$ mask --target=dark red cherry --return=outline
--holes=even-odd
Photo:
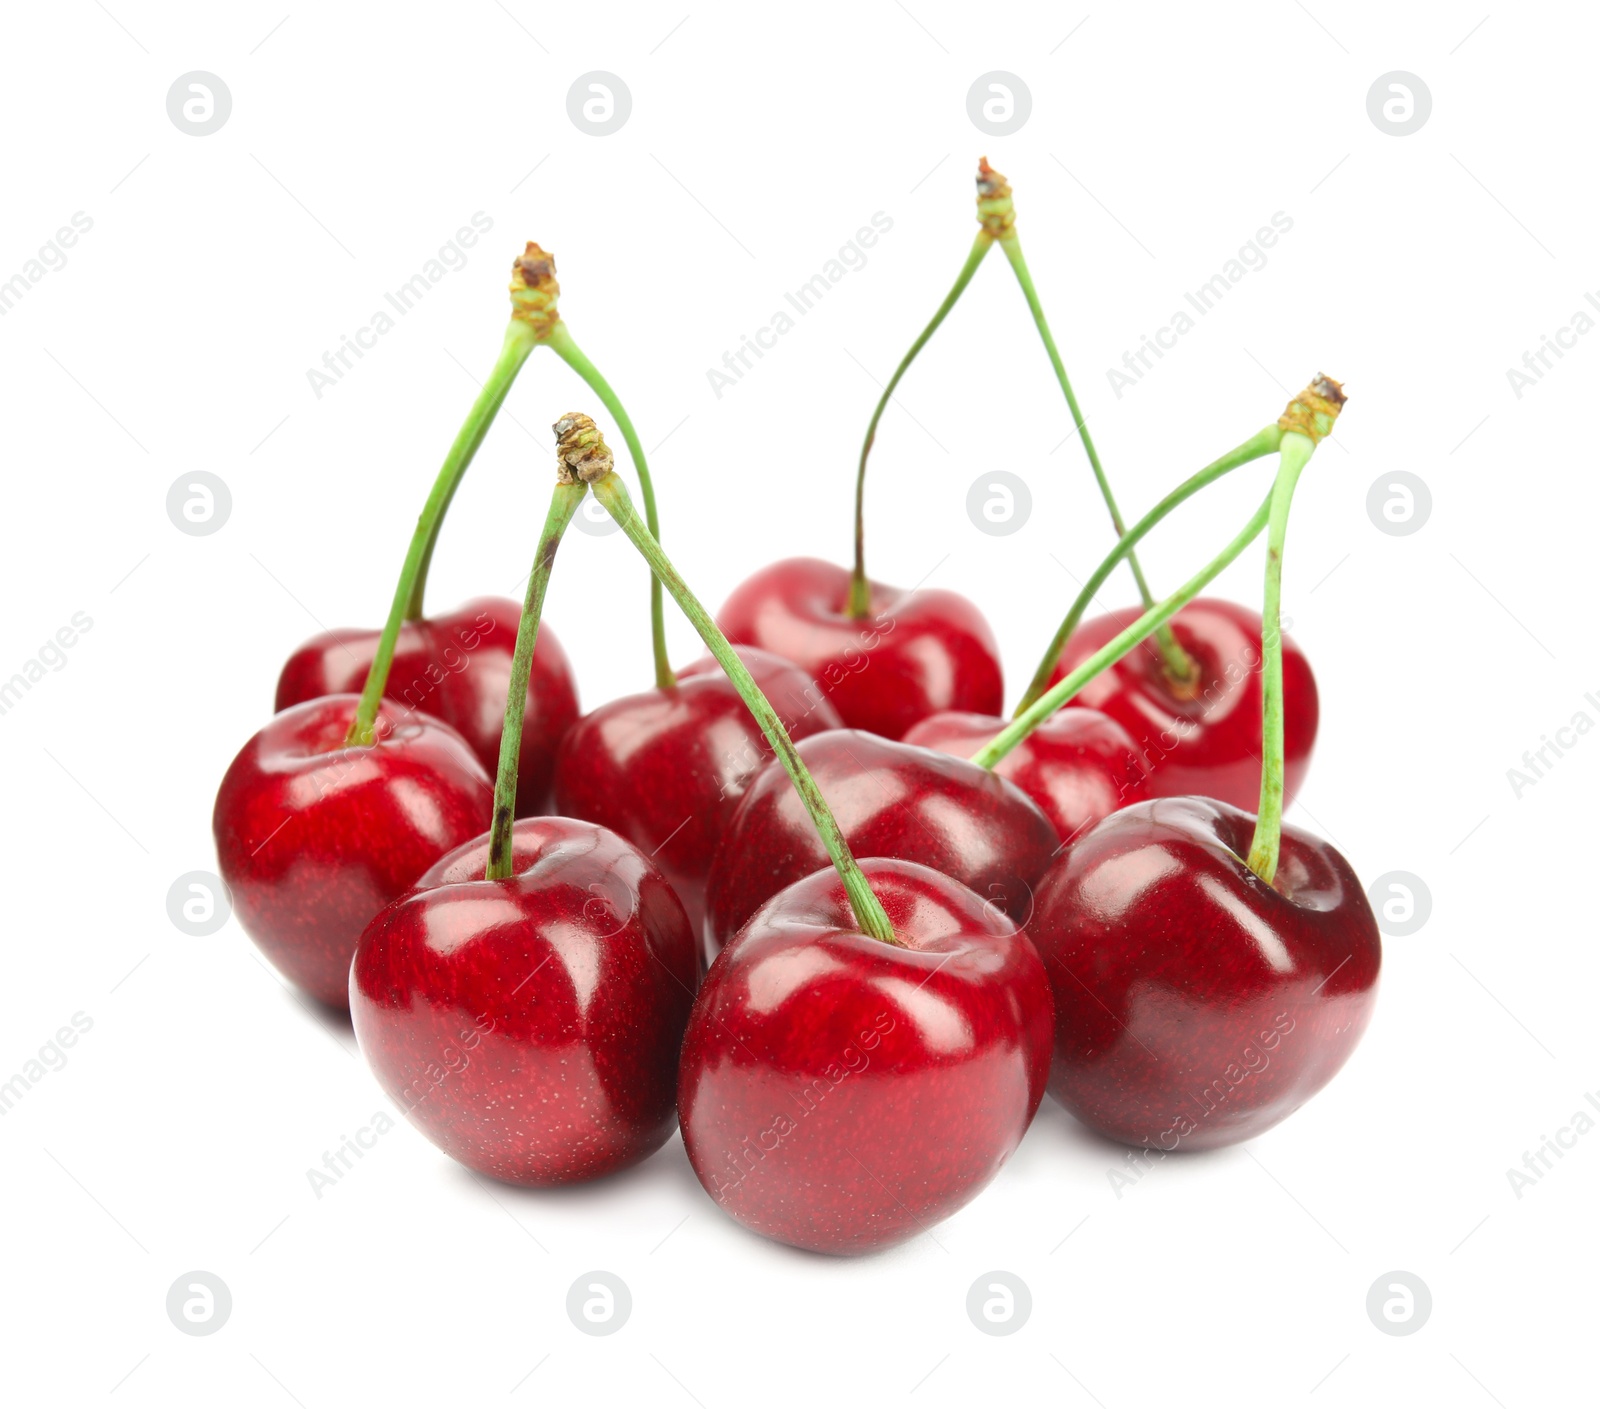
[[[709,655],[680,672],[678,686],[670,691],[656,689],[612,701],[590,712],[568,731],[556,755],[555,810],[562,815],[585,818],[610,828],[643,850],[670,880],[698,935],[703,919],[705,886],[716,847],[751,778],[771,757],[770,747],[734,687]],[[839,716],[811,678],[792,663],[753,648],[738,648],[738,654],[796,739],[840,726]]]
[[[1018,922],[1025,922],[1031,906],[1031,889],[1060,845],[1054,826],[1036,804],[1011,782],[969,761],[858,730],[832,730],[799,742],[798,751],[833,811],[847,843],[856,857],[892,857],[926,865],[970,888]],[[830,863],[823,844],[780,763],[774,761],[754,778],[726,830],[708,881],[705,931],[709,953],[715,953],[771,895]]]
[[[683,1051],[678,1099],[686,1151],[702,1184],[730,1217],[768,1238],[825,1253],[861,1253],[913,1238],[966,1204],[990,1181],[1024,1135],[1040,1101],[1049,1059],[1052,1004],[1040,959],[1026,937],[986,899],[926,867],[896,860],[866,859],[860,864],[901,942],[895,946],[859,933],[837,874],[831,866],[785,889],[764,904],[712,966],[692,1012]]]
[[[1068,841],[1117,809],[1148,797],[1148,768],[1127,732],[1107,716],[1090,709],[1063,708],[1046,720],[996,764],[993,771],[1013,782],[1039,805],[1053,823],[1061,840]],[[904,741],[968,759],[1011,722],[998,716],[948,712],[921,721],[906,734]]]
[[[1153,642],[1147,640],[1081,690],[1071,702],[1104,712],[1125,728],[1151,767],[1150,791],[1159,796],[1197,795],[1216,798],[1253,812],[1259,802],[1262,745],[1261,662],[1261,617],[1259,612],[1227,600],[1199,598],[1187,605],[1171,621],[1177,640],[1201,666],[1194,686],[1176,690],[1167,677]],[[1308,770],[1319,718],[1318,693],[1306,655],[1285,635],[1283,645],[1285,728],[1285,806],[1292,800]],[[1070,638],[1050,679],[1054,684],[1142,614],[1136,607],[1084,622]]]
[[[495,775],[520,606],[506,598],[484,597],[470,601],[454,612],[403,625],[384,696],[411,710],[421,710],[452,726],[465,738],[491,777]],[[568,659],[552,631],[542,626],[532,661],[519,764],[517,815],[547,811],[557,745],[579,713],[576,685]],[[361,692],[381,633],[363,629],[336,629],[313,637],[290,656],[279,677],[275,708],[279,710],[322,695]]]
[[[358,1041],[381,1085],[417,1128],[452,1158],[485,1175],[517,1184],[550,1185],[593,1179],[637,1163],[663,1144],[676,1126],[675,1094],[679,1051],[699,976],[698,952],[687,918],[664,878],[637,849],[602,827],[557,816],[516,822],[512,878],[484,880],[489,838],[479,837],[436,863],[412,891],[379,914],[363,933],[349,976],[350,1007]]]
[[[1049,1090],[1077,1119],[1113,1140],[1168,1150],[1200,1150],[1251,1138],[1281,1121],[1322,1088],[1343,1065],[1367,1027],[1375,1002],[1381,955],[1379,931],[1363,889],[1348,863],[1330,844],[1285,826],[1274,887],[1267,887],[1245,864],[1256,819],[1225,803],[1199,798],[1160,798],[1120,810],[1070,846],[1040,883],[1029,933],[1044,959],[1056,999],[1056,1039]]]
[[[296,985],[325,1004],[345,1007],[351,957],[364,926],[443,854],[482,831],[491,819],[492,780],[457,731],[425,714],[408,713],[383,700],[375,724],[379,741],[368,748],[343,746],[359,701],[356,695],[333,695],[298,704],[276,715],[246,744],[227,770],[215,802],[213,824],[220,871],[241,925],[278,969]]]
[[[940,710],[1001,711],[1003,687],[998,648],[989,625],[973,603],[954,592],[922,588],[909,593],[872,583],[870,615],[857,621],[846,615],[850,571],[813,557],[783,560],[759,571],[738,586],[717,615],[717,624],[734,643],[759,647],[796,663],[820,684],[847,725],[898,740],[917,721]]]

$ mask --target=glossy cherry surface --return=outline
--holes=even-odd
[[[712,966],[693,1009],[683,1051],[678,1100],[686,1149],[699,1180],[725,1212],[758,1234],[825,1253],[861,1253],[912,1238],[963,1206],[989,1182],[1022,1138],[1040,1102],[1049,1062],[1052,1004],[1041,961],[1025,935],[983,898],[923,865],[870,858],[860,864],[901,941],[896,946],[860,934],[832,867],[790,886],[763,906]]]
[[[465,738],[491,777],[495,775],[520,606],[506,598],[484,597],[470,601],[454,612],[403,625],[384,695],[400,705],[425,712],[455,728]],[[541,626],[533,656],[519,763],[517,813],[524,816],[547,810],[557,745],[579,713],[576,685],[567,656],[549,627]],[[279,709],[324,695],[362,691],[381,632],[339,628],[313,637],[290,656],[278,678],[275,708]]]
[[[636,1163],[662,1145],[676,1126],[675,1094],[679,1051],[699,976],[698,952],[687,918],[664,878],[636,848],[603,827],[557,816],[521,820],[514,828],[514,876],[487,882],[488,837],[470,842],[436,864],[412,891],[380,914],[362,936],[348,980],[356,1038],[382,1086],[418,1129],[452,1158],[483,1174],[522,1185],[551,1185],[593,1179]]]
[[[568,731],[556,755],[555,810],[562,815],[585,818],[608,827],[641,848],[669,879],[698,934],[703,917],[705,885],[716,847],[749,782],[772,756],[761,730],[719,666],[708,656],[681,671],[676,689],[651,691],[614,700],[590,712]],[[792,663],[753,648],[737,648],[740,657],[795,739],[840,726],[839,716],[812,679]]]
[[[796,745],[834,814],[855,857],[888,857],[921,863],[969,887],[1016,921],[1025,923],[1032,901],[1031,890],[1060,844],[1054,826],[1034,802],[1012,783],[968,760],[849,728],[820,733]],[[705,931],[708,953],[715,953],[770,896],[830,863],[823,844],[780,763],[773,761],[753,780],[723,836],[708,882]]]
[[[1102,711],[1126,729],[1151,767],[1150,790],[1156,796],[1210,796],[1253,812],[1259,802],[1261,759],[1261,616],[1257,611],[1226,600],[1199,598],[1184,607],[1171,621],[1177,640],[1200,663],[1200,678],[1191,691],[1174,692],[1153,643],[1147,640],[1079,692],[1071,703]],[[1285,807],[1299,789],[1309,767],[1319,719],[1318,690],[1307,658],[1286,635],[1283,641],[1285,731]],[[1051,680],[1052,684],[1142,615],[1136,607],[1084,622],[1067,642]]]
[[[440,856],[483,830],[490,820],[493,788],[490,778],[458,732],[427,715],[406,713],[384,700],[375,723],[380,742],[362,749],[342,746],[359,701],[356,695],[332,695],[296,705],[278,714],[246,744],[229,767],[217,794],[212,820],[221,877],[228,886],[234,913],[246,931],[285,977],[324,1004],[345,1007],[351,957],[361,932],[374,915],[413,883]]]
[[[1001,708],[1003,687],[998,648],[992,630],[975,605],[960,594],[932,588],[910,592],[872,583],[870,615],[856,621],[845,614],[851,574],[846,569],[816,558],[793,558],[770,565],[744,581],[728,599],[715,619],[731,641],[764,649],[796,663],[821,685],[847,725],[898,740],[916,721],[943,709],[997,713]]]
[[[1056,1033],[1050,1092],[1083,1123],[1115,1140],[1167,1150],[1200,1150],[1251,1138],[1281,1121],[1324,1086],[1344,1063],[1366,1029],[1375,1002],[1381,955],[1379,931],[1361,884],[1344,858],[1325,841],[1285,826],[1274,888],[1264,885],[1245,864],[1256,819],[1224,803],[1198,798],[1161,798],[1116,812],[1067,849],[1039,886],[1029,933],[1044,959],[1056,1000]]]
[[[1147,765],[1125,730],[1107,716],[1089,708],[1063,708],[1046,720],[995,765],[994,771],[1012,782],[1037,803],[1053,823],[1061,840],[1069,841],[1113,811],[1149,797]],[[992,715],[945,712],[917,723],[903,741],[968,759],[1011,721]]]

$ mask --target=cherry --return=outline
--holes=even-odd
[[[678,1083],[685,1149],[699,1179],[722,1209],[743,1225],[772,1239],[824,1253],[860,1253],[905,1241],[964,1206],[988,1183],[1020,1141],[1040,1102],[1049,1060],[1051,1003],[1041,961],[1027,937],[987,900],[927,867],[897,860],[867,859],[860,864],[894,926],[895,944],[860,933],[840,878],[830,866],[791,885],[764,904],[713,965],[692,1008]]]
[[[849,729],[817,733],[795,747],[829,804],[850,850],[857,855],[897,858],[929,866],[973,890],[1016,921],[1024,923],[1031,907],[1031,889],[1060,845],[1055,828],[1038,806],[1012,782],[963,758]],[[782,769],[773,763],[754,778],[725,832],[707,885],[705,934],[709,952],[716,952],[772,895],[827,864],[829,856]]]
[[[1275,884],[1266,886],[1244,861],[1257,819],[1223,802],[1200,798],[1160,798],[1121,809],[1074,843],[1051,868],[1039,886],[1029,933],[1044,959],[1056,1000],[1056,1035],[1050,1093],[1090,1128],[1126,1144],[1196,1151],[1252,1138],[1281,1121],[1323,1087],[1342,1066],[1366,1029],[1376,998],[1381,949],[1378,928],[1360,882],[1334,847],[1299,829],[1284,827]]]
[[[321,1003],[345,1007],[351,955],[365,925],[440,856],[481,831],[490,817],[492,782],[460,734],[432,717],[381,704],[375,722],[376,741],[368,746],[346,747],[346,737],[357,708],[357,696],[339,693],[284,709],[250,739],[228,768],[215,800],[213,823],[221,876],[230,891],[234,913],[248,934],[286,977]]]
[[[497,767],[503,715],[520,607],[506,598],[486,597],[471,600],[454,612],[403,624],[384,695],[407,708],[425,712],[457,729],[491,776]],[[518,777],[518,811],[527,815],[548,809],[557,745],[579,714],[576,685],[568,658],[549,628],[540,632],[532,663]],[[361,691],[382,634],[378,630],[337,629],[314,636],[291,655],[278,678],[275,707],[278,711],[318,696]]]
[[[474,1171],[520,1185],[552,1185],[596,1178],[639,1162],[665,1142],[676,1126],[675,1096],[678,1055],[699,976],[698,951],[689,922],[666,880],[640,851],[605,828],[567,818],[545,817],[516,822],[511,837],[511,878],[485,880],[491,838],[480,836],[438,861],[409,893],[381,912],[362,934],[349,975],[349,997],[357,1040],[384,1090],[435,1145]]]
[[[698,935],[703,919],[705,885],[717,845],[750,780],[772,755],[764,737],[735,688],[709,655],[683,670],[671,690],[656,689],[611,701],[586,715],[566,734],[556,758],[555,811],[608,826],[648,854],[672,884]],[[793,738],[841,726],[840,717],[812,679],[793,664],[763,651],[740,647],[738,654],[763,692],[773,701]]]
[[[476,598],[454,612],[428,619],[423,612],[425,589],[437,540],[452,500],[525,362],[538,347],[548,347],[593,388],[621,426],[639,478],[648,523],[656,530],[654,495],[643,451],[625,410],[603,376],[577,345],[561,315],[554,256],[531,241],[512,264],[511,311],[499,353],[444,460],[418,518],[383,631],[343,630],[325,632],[304,644],[287,662],[278,680],[277,709],[325,694],[364,690],[375,662],[382,678],[376,683],[390,699],[424,710],[459,729],[491,775],[498,771],[501,725],[519,616],[516,603],[495,597]],[[525,723],[518,760],[518,809],[534,815],[548,808],[556,745],[580,712],[569,660],[553,635],[546,630],[531,661]],[[669,681],[659,587],[651,582],[652,639],[658,682]]]
[[[1253,811],[1258,801],[1262,760],[1262,615],[1248,607],[1220,599],[1198,598],[1182,608],[1170,622],[1176,638],[1200,671],[1192,686],[1176,688],[1166,673],[1160,655],[1147,640],[1076,693],[1072,702],[1107,714],[1131,734],[1150,766],[1150,791],[1159,796],[1204,795]],[[1294,797],[1308,770],[1318,723],[1318,692],[1308,659],[1286,635],[1283,639],[1285,804]],[[1087,621],[1072,634],[1051,676],[1053,685],[1142,615],[1136,606]]]
[[[961,296],[993,243],[1012,227],[1009,187],[981,160],[978,175],[979,234],[949,294],[893,372],[870,418],[859,454],[855,493],[855,555],[851,571],[815,558],[793,558],[769,565],[741,583],[717,614],[716,623],[733,642],[762,648],[799,664],[828,691],[846,725],[898,740],[922,718],[946,710],[996,714],[1002,708],[1003,682],[995,635],[975,604],[959,594],[941,590],[902,592],[869,579],[865,564],[865,488],[867,467],[883,414],[902,377]]]
[[[588,490],[563,460],[528,580],[513,653],[489,831],[443,859],[363,932],[349,978],[355,1032],[381,1084],[431,1140],[470,1168],[512,1182],[546,1185],[594,1178],[636,1162],[657,1148],[673,1131],[676,1061],[700,969],[694,933],[670,885],[640,852],[606,828],[567,818],[513,819],[525,701],[546,592],[560,541]],[[572,446],[576,463],[591,452]]]
[[[942,709],[998,713],[1002,706],[1003,686],[997,644],[988,624],[972,601],[950,591],[921,589],[908,593],[873,582],[868,585],[870,604],[864,615],[852,615],[847,609],[851,587],[851,571],[817,558],[793,558],[774,563],[746,579],[726,601],[715,620],[732,642],[764,649],[797,664],[821,685],[847,725],[899,740],[915,722]]]
[[[1065,708],[1050,716],[996,764],[993,771],[1013,782],[1045,811],[1062,841],[1068,841],[1117,809],[1148,797],[1148,767],[1125,730],[1107,716],[1091,709]],[[912,727],[903,742],[968,758],[1011,722],[998,716],[948,712],[933,715]]]
[[[1182,622],[1181,610],[1265,528],[1267,536],[1262,615],[1253,619],[1258,656],[1243,662],[1238,647],[1253,614],[1206,602],[1196,619],[1229,624],[1176,638],[1196,658],[1199,717],[1231,701],[1215,724],[1221,740],[1254,738],[1259,748],[1255,817],[1222,799],[1161,796],[1115,812],[1065,849],[1041,882],[1029,931],[1046,960],[1058,1007],[1051,1089],[1060,1101],[1094,1129],[1121,1141],[1163,1149],[1201,1149],[1251,1137],[1277,1123],[1322,1087],[1347,1059],[1370,1017],[1381,958],[1377,927],[1360,882],[1333,846],[1283,825],[1291,674],[1280,612],[1286,532],[1297,481],[1346,403],[1340,384],[1320,374],[1279,418],[1278,471],[1269,497],[1221,554],[1176,592],[1092,649],[975,756],[993,765],[1075,692],[1085,697],[1104,669],[1139,656],[1138,646],[1162,621]],[[1238,696],[1253,693],[1258,704],[1253,727],[1237,713]],[[1095,575],[1102,575],[1135,537],[1128,533]],[[1173,729],[1173,746],[1196,729]],[[1078,603],[1057,638],[1068,634]]]

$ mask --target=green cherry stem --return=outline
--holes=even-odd
[[[829,806],[796,749],[782,721],[701,602],[694,595],[636,512],[624,482],[614,473],[612,457],[592,419],[580,413],[569,413],[554,425],[563,471],[590,486],[596,497],[649,564],[651,570],[694,627],[759,725],[793,784],[843,882],[857,926],[865,934],[891,944],[898,943],[890,921],[851,852]]]
[[[1292,442],[1304,441],[1311,447],[1329,434],[1346,400],[1340,384],[1321,374],[1291,402],[1275,426],[1258,434],[1247,446],[1268,436],[1272,429],[1279,433],[1280,468],[1274,487],[1243,529],[1211,562],[1173,594],[1149,610],[1042,695],[972,757],[972,761],[991,769],[1035,728],[1101,672],[1121,659],[1192,600],[1258,537],[1276,511],[1287,521],[1287,499],[1310,451]],[[1267,600],[1272,616],[1263,620],[1263,669],[1269,650],[1277,655],[1276,703],[1264,683],[1264,736],[1271,728],[1270,711],[1276,710],[1276,742],[1266,744],[1261,808],[1253,849],[1270,845],[1275,865],[1283,791],[1281,645],[1273,564],[1269,554]],[[1111,563],[1125,548],[1121,542],[1106,561]],[[1281,572],[1281,524],[1278,548]],[[1263,818],[1271,818],[1263,832]]]
[[[1238,534],[1217,557],[1173,594],[1156,604],[1046,692],[973,756],[972,761],[990,769],[1092,679],[1128,654],[1196,596],[1246,549],[1267,525],[1271,501],[1270,495]]]
[[[1194,494],[1240,466],[1277,451],[1284,432],[1274,423],[1211,463],[1169,493],[1123,535],[1113,552],[1105,558],[1085,583],[1056,632],[1013,716],[1021,716],[1045,693],[1060,655],[1094,598],[1118,563],[1131,556],[1132,550],[1159,522]]]
[[[1284,714],[1281,615],[1282,560],[1291,503],[1301,473],[1319,441],[1328,434],[1346,399],[1339,383],[1321,375],[1290,406],[1279,424],[1284,427],[1279,467],[1270,502],[1263,600],[1262,651],[1262,774],[1256,826],[1246,864],[1267,886],[1273,885],[1279,861],[1284,793]]]
[[[346,746],[370,746],[374,741],[374,724],[404,621],[421,618],[424,589],[437,536],[453,496],[523,364],[558,320],[553,260],[531,241],[524,255],[514,261],[510,291],[513,311],[496,364],[444,460],[415,526],[386,620],[346,740]]]
[[[555,488],[529,578],[515,643],[497,769],[486,876],[488,880],[508,879],[513,873],[513,834],[519,759],[530,671],[546,592],[561,539],[587,492],[587,485],[562,481]]]
[[[499,356],[448,452],[417,530],[426,534],[421,557],[409,578],[402,574],[406,589],[403,611],[405,621],[422,619],[424,596],[433,553],[444,518],[460,483],[529,355],[559,323],[558,290],[553,257],[533,242],[528,242],[524,253],[513,261],[510,291],[512,314]]]
[[[456,491],[503,404],[514,380],[540,340],[527,322],[514,316],[507,326],[500,354],[452,443],[436,481],[444,489],[427,529],[424,552],[404,605],[405,620],[414,621],[422,618],[425,588],[437,535]]]
[[[1269,886],[1278,874],[1278,847],[1283,835],[1283,626],[1281,610],[1283,590],[1283,540],[1288,532],[1294,487],[1317,445],[1330,433],[1345,403],[1344,388],[1331,377],[1321,373],[1292,401],[1278,419],[1284,443],[1278,450],[1278,477],[1272,486],[1267,533],[1267,571],[1261,606],[1261,799],[1256,806],[1256,827],[1245,864]]]
[[[864,561],[864,497],[867,461],[874,444],[878,424],[901,378],[959,299],[996,240],[1010,230],[1013,217],[1011,191],[1004,178],[992,170],[985,159],[980,159],[977,177],[977,208],[980,231],[956,280],[937,311],[899,363],[874,410],[861,448],[855,494],[855,561],[845,611],[851,619],[863,619],[871,612],[870,589]]]
[[[1269,887],[1273,883],[1279,858],[1284,787],[1284,727],[1282,650],[1280,616],[1283,549],[1292,499],[1300,474],[1315,449],[1314,442],[1296,431],[1283,436],[1279,469],[1270,502],[1263,608],[1261,684],[1263,706],[1262,769],[1257,821],[1246,864]]]
[[[442,497],[431,497],[424,512],[426,537],[419,563],[403,580],[407,581],[404,620],[421,620],[425,590],[435,545],[451,500],[528,356],[539,344],[547,345],[571,367],[600,398],[621,428],[637,473],[648,522],[654,535],[660,534],[652,477],[630,417],[606,379],[577,345],[559,313],[554,257],[531,241],[513,264],[511,291],[513,312],[500,354],[447,455],[435,487],[443,486]],[[657,687],[670,690],[676,682],[667,656],[661,588],[652,580],[650,589],[653,658]]]
[[[1051,332],[1013,225],[1000,240],[1001,246],[1020,286],[1066,402],[1116,533],[1120,539],[1126,532],[1122,516]],[[1156,633],[1155,641],[1166,673],[1173,682],[1188,682],[1194,678],[1199,667],[1166,625]],[[1142,602],[1147,610],[1153,605],[1153,596],[1136,554],[1126,554]]]
[[[557,321],[546,342],[585,382],[601,400],[621,431],[638,478],[646,522],[652,537],[659,541],[660,533],[653,483],[643,450],[630,418],[612,388],[573,340],[564,322]],[[652,645],[656,688],[669,691],[678,683],[667,656],[661,583],[652,575],[650,587]]]
[[[873,412],[861,448],[855,492],[855,559],[845,614],[854,619],[866,618],[871,609],[869,585],[865,567],[864,530],[864,499],[867,464],[881,417],[903,375],[959,299],[994,243],[994,237],[986,228],[978,234],[954,283],[932,318],[913,343],[896,368]]]

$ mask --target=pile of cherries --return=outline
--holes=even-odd
[[[1009,185],[983,161],[978,177],[980,234],[955,286],[886,389],[860,454],[855,571],[805,557],[763,567],[711,617],[664,555],[648,469],[625,411],[559,316],[553,259],[533,243],[514,263],[506,341],[424,505],[383,631],[326,631],[298,649],[281,670],[274,716],[227,768],[213,812],[220,869],[243,927],[288,980],[327,1006],[350,1009],[360,1046],[383,1088],[438,1147],[476,1171],[525,1186],[591,1180],[644,1160],[681,1124],[687,1156],[711,1198],[745,1227],[805,1249],[854,1254],[911,1238],[972,1200],[1018,1146],[1047,1091],[1085,1125],[1111,1139],[1161,1151],[1201,1150],[1253,1137],[1293,1112],[1340,1069],[1370,1021],[1380,963],[1378,928],[1352,867],[1326,842],[1280,823],[1309,766],[1319,714],[1308,661],[1277,629],[1284,529],[1296,478],[1345,401],[1337,384],[1321,376],[1267,427],[1181,485],[1125,530],[1021,257]],[[1119,542],[1075,603],[1012,719],[1005,716],[995,635],[973,603],[950,591],[903,592],[869,580],[862,565],[861,485],[882,405],[995,243],[1016,272],[1111,513]],[[636,513],[596,423],[575,412],[556,422],[558,478],[523,604],[483,597],[443,616],[423,614],[422,587],[444,512],[519,369],[546,345],[582,375],[627,441],[644,508]],[[592,492],[651,565],[654,686],[581,714],[569,659],[539,619],[564,528]],[[1174,595],[1153,598],[1134,546],[1182,501],[1240,465],[1276,453],[1273,490],[1237,539]],[[1263,530],[1267,533],[1265,612],[1199,595]],[[686,612],[712,654],[674,674],[662,645],[663,589]],[[1122,561],[1133,568],[1143,605],[1083,621],[1092,593]]]

